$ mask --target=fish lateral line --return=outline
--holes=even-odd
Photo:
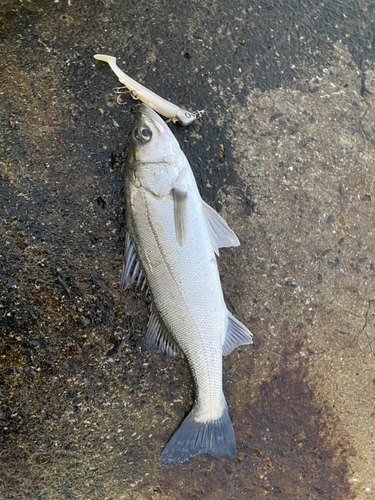
[[[115,57],[101,54],[95,54],[94,58],[103,62],[107,62],[120,81],[128,90],[133,99],[138,99],[145,103],[161,115],[169,119],[168,121],[178,122],[181,125],[186,126],[202,116],[204,112],[204,110],[193,112],[183,109],[159,96],[155,93],[134,80],[123,72],[117,65]],[[123,93],[118,86],[115,92],[119,94]],[[121,98],[120,100],[118,96],[118,103],[122,104]]]

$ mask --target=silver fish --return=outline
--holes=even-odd
[[[164,464],[181,463],[198,454],[209,453],[214,457],[231,459],[236,456],[235,436],[222,387],[222,356],[228,354],[237,346],[252,343],[252,333],[228,311],[224,301],[215,254],[219,255],[219,248],[239,245],[238,239],[221,216],[201,199],[192,170],[176,139],[164,121],[148,105],[142,104],[136,116],[131,141],[129,164],[125,176],[125,188],[128,231],[126,252],[121,283],[123,287],[138,282],[144,286],[146,279],[153,301],[152,310],[146,335],[146,345],[153,350],[175,356],[185,356],[189,363],[196,387],[195,406],[172,437],[158,460]]]

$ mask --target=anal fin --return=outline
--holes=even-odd
[[[252,337],[252,333],[236,318],[228,311],[228,327],[225,340],[223,345],[222,352],[223,356],[230,354],[235,348],[241,345],[253,344]]]
[[[159,315],[154,311],[152,311],[148,324],[146,335],[146,347],[154,352],[163,353],[171,357],[185,357],[182,351],[173,338],[165,326]]]

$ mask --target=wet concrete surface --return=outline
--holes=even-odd
[[[375,499],[375,398],[374,185],[375,5],[369,1],[295,1],[158,3],[114,1],[3,1],[0,10],[0,118],[1,122],[0,195],[0,429],[0,499],[266,499]],[[125,106],[118,105],[111,89],[119,84],[108,66],[93,59],[95,52],[116,55],[123,70],[164,97],[192,109],[206,109],[203,119],[187,129],[171,125],[193,168],[204,199],[224,216],[241,240],[241,247],[223,250],[219,262],[225,296],[230,309],[253,331],[255,345],[239,348],[224,360],[225,390],[236,433],[239,456],[231,462],[200,456],[180,466],[160,466],[157,460],[161,450],[193,404],[193,389],[188,367],[183,360],[171,360],[145,351],[144,341],[149,305],[147,297],[134,291],[120,292],[119,284],[125,237],[123,174],[135,101],[125,97]]]

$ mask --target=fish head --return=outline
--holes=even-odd
[[[139,108],[134,120],[134,126],[131,137],[130,146],[129,166],[135,179],[144,187],[150,190],[157,196],[163,196],[169,193],[183,166],[185,157],[182,152],[177,141],[168,126],[164,121],[155,111],[145,104],[142,103]]]

